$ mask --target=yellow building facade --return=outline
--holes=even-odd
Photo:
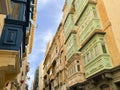
[[[65,52],[64,47],[65,49],[64,44],[64,37],[63,32],[62,25],[61,22],[58,28],[58,30],[55,35],[52,41],[48,43],[48,44],[45,55],[44,66],[44,90],[65,90],[66,86],[65,81],[66,81],[65,70]]]

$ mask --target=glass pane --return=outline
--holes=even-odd
[[[99,54],[98,45],[96,45],[94,49],[95,49],[95,55],[98,55]]]
[[[107,53],[107,51],[104,43],[102,43],[102,47],[103,53]]]
[[[77,65],[77,71],[80,71],[80,65]]]

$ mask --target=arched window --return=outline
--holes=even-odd
[[[110,90],[110,88],[108,84],[104,84],[100,86],[100,89],[103,90]]]

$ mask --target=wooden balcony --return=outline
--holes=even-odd
[[[98,56],[98,57],[87,64],[85,66],[85,74],[86,78],[87,78],[95,74],[104,70],[111,69],[112,67],[112,65],[111,60],[109,55],[105,54],[101,55]]]
[[[85,41],[86,41],[89,36],[91,36],[91,34],[93,34],[95,32],[102,32],[100,24],[100,20],[98,19],[92,19],[88,25],[89,26],[86,26],[85,30],[84,28],[82,32],[80,28],[79,32],[80,30],[80,38],[81,36],[80,41],[82,45]]]
[[[5,74],[6,72],[8,76],[9,74],[10,78],[8,80],[12,78],[14,78],[18,75],[16,74],[19,74],[21,66],[22,66],[22,59],[23,55],[22,57],[23,53],[22,54],[23,48],[21,47],[25,44],[21,42],[23,42],[24,34],[23,25],[22,25],[23,23],[19,21],[6,19],[5,22],[5,24],[3,28],[2,34],[0,40],[0,64],[1,62],[0,68],[1,72],[3,72],[4,73],[4,77],[1,78],[7,79],[6,78],[6,74]],[[4,80],[3,85],[5,82]],[[2,85],[1,83],[0,85]]]
[[[8,15],[11,11],[11,0],[0,0],[0,14],[3,14]]]
[[[64,26],[64,30],[65,40],[66,41],[69,35],[74,28],[73,17],[72,13],[71,15],[70,13],[66,19]]]
[[[64,24],[69,14],[74,14],[75,10],[74,5],[73,4],[74,0],[68,0],[67,4],[64,6],[66,7],[65,10],[63,17],[62,23],[63,22]]]
[[[75,7],[75,11],[76,17],[75,23],[77,23],[77,22],[84,11],[88,4],[96,4],[98,2],[95,0],[75,0],[74,3]]]
[[[14,14],[14,13],[10,13],[11,0],[0,0],[0,14],[4,14],[8,15],[7,16],[4,22],[4,23],[0,39],[0,71],[1,75],[0,76],[0,90],[2,90],[3,85],[5,85],[5,83],[11,80],[15,80],[20,72],[22,65],[23,55],[24,55],[26,51],[25,49],[26,45],[25,41],[26,43],[25,37],[26,39],[26,29],[29,25],[28,24],[30,23],[29,20],[31,17],[28,15],[32,12],[29,12],[30,6],[30,1],[28,0],[24,3],[21,1],[12,0],[13,6],[16,5],[14,6],[18,5],[19,8],[18,8],[16,12],[16,8],[12,8],[15,9],[15,15],[17,12],[16,18]],[[9,15],[6,14],[11,14]],[[29,29],[30,31],[30,28]]]

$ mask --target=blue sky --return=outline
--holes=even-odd
[[[44,61],[44,54],[46,47],[47,42],[52,39],[54,35],[61,20],[62,14],[62,9],[64,4],[64,0],[37,0],[38,3],[37,8],[37,19],[36,24],[37,22],[37,27],[35,31],[34,42],[34,43],[33,47],[32,52],[29,57],[30,67],[30,72],[28,73],[28,77],[29,75],[31,79],[30,80],[29,84],[30,86],[32,79],[33,81],[34,75],[34,73],[37,67],[41,62],[43,59]]]

